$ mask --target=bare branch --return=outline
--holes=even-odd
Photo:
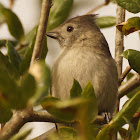
[[[125,70],[122,74],[119,80],[120,84],[122,83],[122,82],[130,71],[131,71],[131,67],[129,66],[127,66]]]
[[[124,84],[119,87],[118,92],[118,97],[119,99],[124,96],[126,95],[137,87],[140,86],[140,75],[138,74],[136,74]]]
[[[12,9],[14,4],[15,0],[10,0],[10,7],[9,5],[10,9]]]
[[[30,110],[25,109],[27,110],[18,111],[16,112],[15,113],[11,119],[5,126],[0,134],[0,140],[7,140],[12,136],[17,133],[24,124],[28,122],[43,122],[60,123],[66,123],[66,122],[59,120],[55,118],[51,115],[45,111],[46,112],[33,112],[30,108]],[[105,124],[106,122],[104,118],[105,117],[100,116],[96,116],[98,117],[96,118],[95,123],[100,124]],[[71,122],[71,124],[75,124],[79,122],[77,122]]]
[[[91,14],[98,10],[106,5],[106,2],[105,2],[101,4],[96,7],[88,12],[87,14],[86,12],[86,15]]]
[[[124,49],[124,36],[122,32],[120,32],[116,27],[116,31],[115,44],[115,59],[117,63],[118,72],[118,76],[120,77],[122,73],[122,63],[123,57],[119,55],[123,54],[122,53]],[[116,15],[117,13],[116,19],[117,17],[117,24],[118,24],[122,22],[124,22],[125,18],[125,10],[121,7],[118,5],[117,6],[117,11]]]
[[[43,0],[42,5],[41,14],[39,26],[37,32],[37,34],[34,48],[32,57],[31,61],[31,65],[36,61],[40,59],[42,51],[43,40],[44,40],[46,30],[47,26],[47,23],[48,19],[51,6],[51,0]]]

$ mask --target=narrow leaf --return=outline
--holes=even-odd
[[[0,40],[0,48],[6,46],[6,40]],[[9,42],[15,47],[18,43],[18,41],[14,40],[8,40],[8,42]]]
[[[9,76],[16,79],[19,78],[19,73],[15,67],[9,62],[8,57],[4,56],[0,51],[0,71],[6,71],[7,73],[8,75],[9,73]]]
[[[98,110],[97,99],[95,95],[94,89],[91,83],[89,81],[83,90],[81,95],[83,95],[81,96],[87,99],[90,99],[90,101],[87,105],[87,108],[85,113],[86,115],[85,117],[87,118],[83,119],[90,122],[94,121],[94,120],[96,117],[98,113]],[[87,116],[88,113],[90,115]]]
[[[81,96],[82,89],[78,81],[74,79],[72,88],[71,88],[70,92],[70,96],[71,98],[75,98]]]
[[[112,26],[116,25],[116,18],[112,16],[106,16],[102,17],[97,17],[96,22],[99,27],[102,28],[112,27]]]
[[[31,59],[34,46],[35,42],[36,35],[35,37],[34,35],[33,41],[32,39],[28,46],[27,51],[26,49],[25,55],[21,63],[20,64],[19,68],[20,74],[21,75],[23,75],[28,69],[29,68]]]
[[[9,42],[7,40],[6,45],[8,51],[8,55],[9,59],[13,66],[17,68],[18,71],[19,67],[19,66],[21,62],[21,59],[19,55],[15,49],[14,49],[13,45]]]
[[[0,4],[0,13],[3,14],[4,17],[8,26],[8,28],[12,36],[16,38],[17,40],[21,40],[22,39],[24,35],[24,31],[21,23],[19,19],[14,12],[13,12],[9,9],[6,8]]]
[[[133,126],[130,122],[126,117],[123,117],[126,123],[129,124],[130,133],[132,134],[131,139],[133,140],[137,140],[138,139],[137,134]]]
[[[52,8],[51,8],[49,17],[47,30],[49,31],[57,27],[65,21],[69,14],[72,7],[73,1],[74,0],[54,0],[52,2],[53,4]]]

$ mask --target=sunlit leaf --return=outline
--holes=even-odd
[[[106,16],[102,17],[97,17],[96,22],[99,27],[102,28],[112,27],[112,26],[116,25],[116,18],[112,16]]]
[[[97,99],[95,95],[94,89],[91,83],[89,81],[83,90],[81,95],[83,95],[81,96],[87,99],[90,99],[90,102],[87,104],[88,108],[86,110],[85,114],[90,114],[85,116],[86,117],[85,120],[90,122],[94,121],[94,120],[96,117],[98,113]]]
[[[136,112],[140,105],[140,92],[139,92],[131,98],[124,106],[114,117],[110,123],[104,127],[98,135],[97,134],[96,140],[101,140],[103,139],[110,140],[110,134],[115,131],[116,132],[118,130],[126,123],[123,117],[127,118],[129,121],[133,116],[135,112]]]
[[[72,88],[71,88],[70,92],[70,96],[71,98],[75,98],[81,96],[82,89],[78,81],[74,79]]]
[[[44,62],[41,62],[33,64],[31,68],[30,67],[30,72],[34,77],[35,78],[37,83],[37,87],[36,91],[35,96],[34,95],[31,102],[34,104],[36,104],[40,103],[40,101],[43,97],[48,95],[51,83],[51,73],[49,68]]]
[[[128,59],[130,65],[132,69],[139,73],[140,73],[140,52],[135,50],[129,49],[127,50],[120,55],[122,56],[127,59]]]
[[[130,122],[126,117],[123,117],[127,124],[129,124],[129,128],[132,135],[131,138],[133,140],[137,140],[138,139],[136,131],[135,131],[133,126]]]
[[[138,136],[139,139],[140,137],[140,119],[139,119],[136,132]]]
[[[28,129],[30,130],[26,130],[26,131],[21,133],[20,131],[20,133],[15,135],[10,138],[10,140],[25,140],[26,137],[31,133],[32,129]]]
[[[34,36],[33,40],[31,40],[26,51],[23,59],[21,63],[20,62],[19,72],[20,70],[20,75],[23,75],[28,69],[29,68],[31,59],[34,46],[35,42],[35,40],[36,36]]]
[[[52,1],[53,5],[51,8],[49,17],[47,30],[49,31],[57,27],[65,21],[69,14],[72,7],[73,1],[74,0],[54,0]]]
[[[13,12],[9,9],[6,8],[0,4],[0,13],[3,14],[3,15],[8,26],[8,28],[12,36],[16,38],[17,40],[21,40],[22,39],[24,35],[24,31],[21,23],[19,19],[14,12]]]
[[[57,118],[64,121],[69,122],[76,120],[82,119],[81,118],[81,116],[79,116],[79,110],[83,110],[84,113],[86,108],[87,110],[87,105],[89,101],[89,100],[82,98],[78,97],[80,98],[75,98],[70,100],[60,101],[59,99],[52,97],[46,97],[41,103],[42,107],[48,111],[49,113],[53,115]]]
[[[138,0],[117,0],[118,5],[122,6],[124,8],[128,11],[133,13],[137,13],[140,12],[140,1]]]
[[[9,59],[13,66],[17,68],[18,71],[19,67],[19,66],[21,62],[21,59],[19,55],[15,49],[14,49],[13,45],[9,42],[8,41],[6,42],[7,52]]]
[[[6,40],[0,40],[0,48],[6,46]],[[18,41],[14,40],[16,41],[12,40],[8,40],[8,42],[9,42],[15,47],[18,43]]]
[[[136,31],[140,30],[140,18],[138,17],[133,17],[129,19],[125,22],[123,22],[119,24],[115,27],[119,28],[117,29],[124,33],[124,35],[127,35]]]
[[[78,133],[75,129],[68,127],[60,127],[58,130],[59,136],[64,140],[77,140]]]
[[[35,95],[36,88],[36,84],[35,80],[33,76],[29,74],[25,74],[27,75],[24,75],[21,81],[21,85],[20,86],[21,90],[20,97],[21,97],[20,101],[21,105],[20,103],[20,108],[24,108],[29,104],[31,103],[27,102],[30,100],[33,95]]]

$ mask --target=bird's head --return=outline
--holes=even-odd
[[[98,27],[95,23],[95,15],[82,15],[84,16],[79,16],[68,20],[68,21],[65,22],[54,30],[49,32],[47,32],[47,36],[48,36],[57,40],[58,40],[62,48],[63,47],[70,47],[71,45],[72,44],[81,39],[82,41],[82,38],[87,38],[91,36],[91,34],[95,34],[100,31]]]

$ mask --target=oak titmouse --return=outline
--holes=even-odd
[[[95,23],[95,15],[86,15],[82,16],[79,16],[71,19],[60,25],[57,29],[47,33],[46,35],[59,41],[61,49],[61,53],[55,62],[52,69],[52,96],[58,97],[62,100],[68,99],[70,94],[70,90],[73,83],[73,79],[77,79],[82,87],[83,89],[89,80],[93,85],[98,102],[98,107],[99,113],[106,112],[113,113],[115,106],[117,98],[118,82],[118,78],[116,64],[110,53],[107,41],[101,32],[99,28]]]

